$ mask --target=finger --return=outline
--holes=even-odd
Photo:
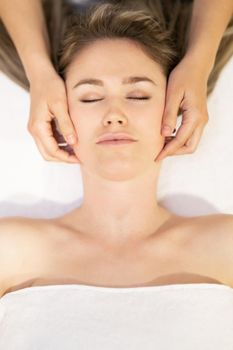
[[[72,152],[66,147],[65,146],[66,150],[61,149],[57,144],[57,146],[53,154],[53,155],[48,154],[47,150],[46,149],[42,143],[37,139],[36,140],[38,146],[38,148],[40,144],[40,148],[43,150],[44,150],[45,157],[44,158],[49,161],[61,162],[72,163],[79,163],[79,161],[77,157],[75,156],[74,152]],[[56,144],[56,141],[55,142]]]
[[[161,133],[161,135],[166,136],[167,136],[171,135],[173,131],[176,126],[177,118],[180,105],[182,101],[184,95],[182,90],[178,91],[174,91],[174,87],[173,89],[170,83],[170,86],[168,81],[168,85],[166,94],[166,98],[165,107],[162,120]]]
[[[43,145],[40,141],[39,139],[34,138],[34,140],[41,154],[46,161],[58,161],[58,162],[60,161],[55,158],[50,156],[49,156],[45,149]]]
[[[71,154],[70,152],[63,150],[58,147],[58,148],[55,154],[57,159],[61,160],[65,162],[71,163],[75,163],[78,164],[80,162],[78,158],[76,156],[74,152]]]
[[[58,161],[60,161],[72,163],[78,163],[79,161],[77,157],[73,155],[71,155],[67,152],[59,148],[58,144],[53,136],[52,130],[50,122],[46,122],[41,126],[37,129],[37,134],[36,141],[40,140],[40,144],[42,144],[43,148],[47,155],[47,157],[53,158],[53,160]]]
[[[179,155],[190,154],[194,152],[196,150],[201,138],[204,128],[205,125],[202,126],[198,128],[196,128],[191,136],[187,141],[184,146],[180,148],[175,152],[174,151],[173,155]],[[169,137],[171,138],[167,138],[166,142],[169,143],[173,137]],[[162,151],[160,154],[161,155]]]
[[[73,145],[77,143],[78,140],[77,137],[73,124],[69,115],[66,107],[64,107],[64,104],[59,102],[54,107],[52,112],[55,117],[56,127],[57,127],[60,134],[62,134],[66,141],[69,145]]]
[[[203,127],[196,128],[191,136],[187,142],[186,142],[184,146],[179,149],[174,153],[175,155],[190,154],[194,152],[196,150],[201,138],[204,129],[204,125]]]
[[[194,122],[189,122],[181,124],[181,125],[174,139],[167,143],[160,153],[156,158],[156,161],[159,161],[165,158],[165,157],[173,154],[186,143],[193,133],[197,123],[196,121]]]

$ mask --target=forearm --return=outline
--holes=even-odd
[[[186,54],[187,57],[191,57],[198,62],[202,63],[204,69],[210,72],[214,64],[215,57],[222,37],[225,30],[233,13],[233,0],[194,0],[193,10],[190,30],[188,44]]]
[[[50,57],[50,46],[41,0],[0,0],[0,16],[8,32],[12,39],[20,57],[26,72],[29,82],[36,75],[39,70],[53,69]]]

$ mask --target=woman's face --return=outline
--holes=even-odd
[[[162,117],[165,101],[166,79],[160,66],[147,56],[137,44],[128,39],[100,39],[85,48],[77,55],[68,68],[66,78],[69,112],[78,136],[78,143],[74,150],[81,163],[81,169],[109,180],[122,181],[141,175],[157,164],[153,161],[164,145],[164,137],[160,135]],[[96,144],[102,134],[111,133],[126,133],[131,135],[137,142],[115,146]],[[96,83],[88,83],[77,85],[83,79],[95,79],[100,81]],[[153,82],[137,79],[130,79],[130,77],[145,77]]]

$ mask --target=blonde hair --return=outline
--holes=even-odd
[[[142,1],[124,0],[109,0],[97,5],[92,5],[85,11],[75,13],[71,5],[61,0],[42,0],[51,46],[51,59],[58,73],[64,78],[66,70],[74,57],[82,49],[96,40],[106,38],[129,38],[139,45],[150,57],[160,64],[165,74],[168,75],[173,68],[182,58],[185,54],[192,10],[192,1],[184,0],[146,0]],[[22,64],[14,45],[2,23],[0,21],[0,69],[10,78],[25,89],[29,91],[29,83]],[[233,20],[232,18],[221,40],[216,57],[215,63],[208,81],[208,95],[212,92],[221,70],[233,54]]]

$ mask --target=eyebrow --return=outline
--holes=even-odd
[[[140,77],[135,76],[131,76],[123,79],[122,84],[133,84],[144,81],[147,82],[151,83],[155,85],[157,84],[154,81],[147,77],[143,76],[138,76]],[[73,89],[81,85],[87,84],[91,85],[104,86],[104,85],[103,81],[98,79],[94,79],[90,78],[91,79],[83,79],[78,82],[73,88]]]

